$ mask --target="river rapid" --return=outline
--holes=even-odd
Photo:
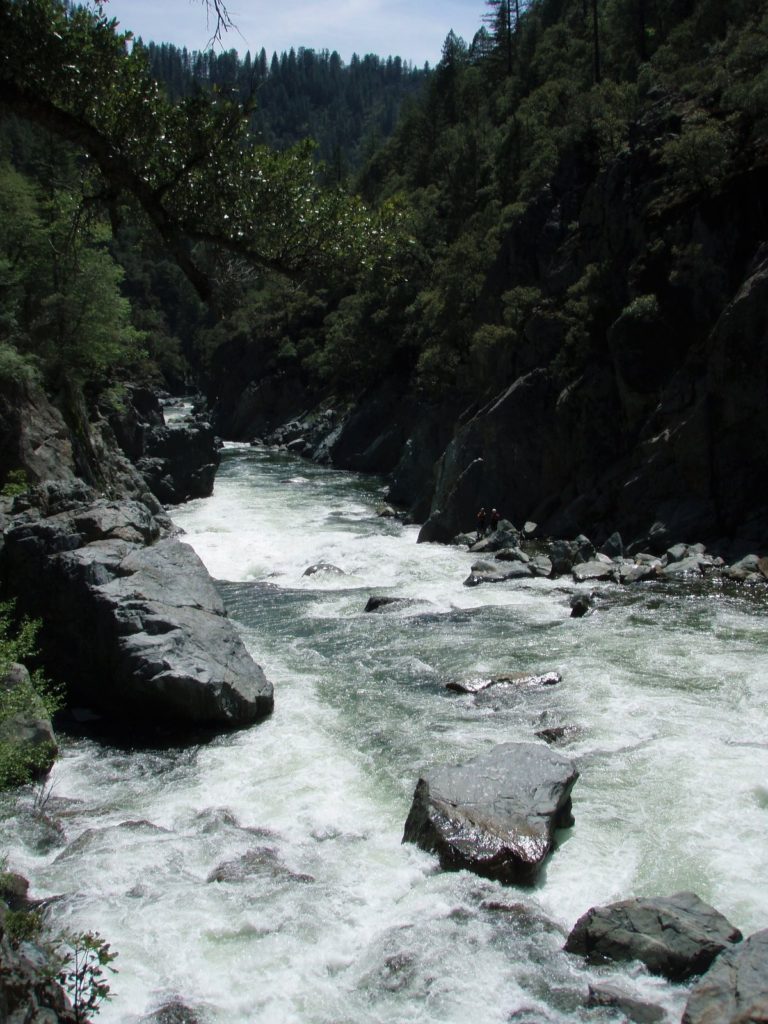
[[[634,996],[661,1005],[669,1022],[678,1020],[687,991],[632,967],[589,967],[561,950],[568,930],[588,907],[622,898],[694,890],[748,934],[768,925],[768,671],[765,599],[737,588],[599,584],[600,606],[588,618],[570,619],[571,581],[540,579],[464,588],[472,556],[462,549],[415,543],[418,529],[376,516],[379,482],[305,463],[269,450],[227,444],[213,496],[175,509],[172,516],[214,576],[251,652],[275,685],[275,714],[257,726],[185,749],[132,750],[67,736],[38,815],[22,814],[33,793],[3,803],[2,840],[9,867],[30,877],[33,897],[60,896],[48,912],[54,927],[98,930],[118,952],[112,999],[101,1010],[103,1024],[135,1024],[165,1002],[182,1000],[203,1024],[479,1024],[624,1020],[618,1011],[585,1007],[587,984],[616,979]],[[415,784],[422,769],[467,759],[499,742],[532,740],[537,729],[562,725],[574,727],[563,750],[582,772],[573,793],[574,821],[534,889],[510,889],[465,873],[442,873],[433,857],[400,841]],[[560,685],[463,697],[444,689],[451,678],[517,670],[562,672]],[[370,594],[413,598],[415,603],[382,613],[363,613]],[[307,566],[329,562],[345,572],[304,575]],[[233,877],[232,861],[247,865],[244,877]]]

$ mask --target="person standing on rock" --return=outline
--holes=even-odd
[[[490,531],[492,532],[496,531],[499,521],[500,517],[498,512],[494,507],[491,512],[490,519]]]
[[[486,513],[484,508],[482,506],[477,514],[477,538],[478,540],[485,536],[486,530]]]

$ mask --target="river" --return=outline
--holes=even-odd
[[[768,778],[768,640],[765,599],[723,587],[601,586],[596,613],[572,620],[570,580],[537,580],[464,588],[472,556],[463,549],[416,543],[417,529],[376,516],[379,481],[315,466],[266,449],[227,444],[213,496],[174,509],[173,517],[217,581],[249,649],[275,685],[275,713],[260,725],[187,749],[130,750],[66,736],[39,816],[18,815],[19,804],[6,797],[1,832],[9,866],[31,878],[33,896],[60,895],[50,914],[57,927],[98,930],[118,952],[112,997],[97,1018],[105,1024],[132,1024],[174,998],[194,1007],[201,1024],[481,1024],[622,1020],[622,1014],[583,1005],[589,982],[616,978],[637,997],[663,1006],[668,1021],[678,1021],[687,991],[632,967],[587,967],[561,950],[570,926],[592,905],[628,897],[694,890],[748,934],[768,925]],[[581,774],[573,793],[575,821],[534,889],[506,889],[467,873],[442,873],[433,857],[400,841],[416,780],[425,767],[465,760],[497,743],[532,739],[536,731],[556,724],[574,727],[562,750],[577,761]],[[512,670],[561,671],[559,686],[462,697],[444,688],[453,677]],[[411,598],[415,602],[385,613],[363,613],[371,593]],[[250,854],[245,879],[227,880],[228,864]],[[303,575],[321,561],[345,572]]]

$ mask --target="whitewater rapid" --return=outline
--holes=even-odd
[[[585,1008],[586,985],[600,978],[617,978],[637,996],[662,1005],[669,1021],[677,1020],[687,992],[633,967],[588,968],[561,950],[567,931],[589,906],[635,895],[664,895],[689,888],[714,905],[747,934],[768,925],[768,780],[766,776],[768,705],[766,604],[733,588],[599,585],[598,611],[582,620],[569,618],[570,580],[537,580],[464,588],[473,557],[463,549],[416,543],[417,529],[375,515],[381,496],[378,481],[306,464],[279,452],[228,444],[213,496],[173,510],[173,517],[216,580],[251,652],[275,685],[275,713],[258,726],[185,749],[129,750],[65,736],[43,815],[30,818],[17,812],[31,794],[5,800],[1,834],[10,866],[31,878],[33,896],[61,896],[48,912],[56,927],[98,930],[119,953],[112,998],[98,1018],[106,1024],[135,1024],[163,1003],[180,999],[209,1024],[448,1024],[621,1019],[621,1014]],[[532,739],[537,730],[558,724],[573,727],[564,752],[577,761],[581,775],[573,793],[575,822],[534,889],[508,889],[466,873],[442,874],[433,857],[400,841],[416,779],[430,765],[461,762],[496,743]],[[477,698],[449,693],[445,682],[471,673],[521,670],[562,672],[561,685],[518,693],[498,691]],[[362,611],[371,594],[411,598],[414,602],[385,614]],[[218,870],[247,855],[252,868],[242,880],[211,880]],[[332,563],[344,573],[303,574],[317,563]]]

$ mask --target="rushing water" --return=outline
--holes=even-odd
[[[177,509],[173,516],[217,580],[247,645],[276,687],[275,713],[255,727],[188,749],[129,751],[81,739],[66,739],[42,815],[13,815],[20,805],[7,803],[1,832],[11,867],[31,877],[34,896],[62,895],[50,912],[56,927],[99,930],[119,952],[112,999],[99,1019],[133,1024],[164,1002],[180,998],[210,1024],[423,1024],[620,1020],[618,1012],[584,1007],[587,985],[602,978],[617,979],[636,996],[663,1005],[669,1021],[677,1020],[687,992],[633,967],[588,968],[561,950],[567,931],[586,908],[615,899],[693,889],[748,933],[768,925],[768,782],[765,769],[768,728],[766,609],[760,599],[714,587],[662,592],[656,585],[604,586],[597,613],[582,619],[569,618],[570,582],[537,580],[463,588],[472,558],[465,550],[416,544],[416,530],[376,516],[377,482],[298,462],[282,454],[228,445],[213,496]],[[582,771],[574,792],[575,821],[535,889],[506,889],[467,873],[441,873],[433,857],[400,841],[414,786],[422,768],[461,761],[501,741],[531,740],[537,728],[573,725],[566,751]],[[477,672],[560,670],[560,686],[468,697],[445,690],[446,681]],[[413,598],[415,603],[381,614],[362,612],[370,593]],[[346,574],[303,575],[308,565],[331,562]],[[228,880],[228,865],[245,857],[245,877]]]

